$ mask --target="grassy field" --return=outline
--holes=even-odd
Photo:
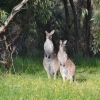
[[[50,79],[48,79],[45,71],[43,68],[42,63],[42,59],[44,58],[40,58],[34,57],[33,59],[29,58],[30,59],[26,58],[23,59],[19,57],[15,59],[14,60],[14,67],[13,69],[13,66],[9,72],[5,71],[4,70],[2,65],[0,65],[1,69],[0,70],[0,100],[100,100],[100,60],[97,58],[88,59],[84,59],[81,56],[73,57],[73,61],[75,62],[76,66],[76,74],[75,76],[77,81],[74,83],[69,84],[71,83],[69,81],[63,82],[61,76],[59,72],[57,80],[54,80],[53,77]],[[14,69],[15,68],[15,71],[14,73]]]

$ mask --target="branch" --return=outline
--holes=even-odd
[[[6,69],[9,69],[10,57],[10,52],[8,48],[8,44],[6,38],[5,34],[4,36],[3,34],[4,39],[4,43],[6,48],[7,54],[8,52],[8,57],[6,61],[0,61],[0,63],[4,64]]]
[[[13,18],[16,13],[20,11],[23,6],[28,0],[23,0],[22,2],[13,8],[11,13],[7,19],[4,23],[5,24],[1,26],[0,29],[0,33],[2,33],[5,29],[6,27]]]
[[[7,61],[0,61],[0,63],[1,63],[5,65],[7,64]]]
[[[65,30],[61,24],[60,23],[56,16],[55,12],[50,8],[50,9],[52,12],[58,23],[59,24],[63,31],[65,31]]]
[[[21,27],[19,33],[15,36],[9,45],[9,46],[14,43],[21,33],[22,29]]]

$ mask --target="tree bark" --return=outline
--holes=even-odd
[[[63,0],[64,7],[66,20],[65,31],[65,37],[64,35],[65,39],[67,39],[69,42],[69,17],[68,4],[68,0]]]
[[[76,43],[75,50],[77,54],[79,46],[78,44],[80,43],[78,42],[79,38],[78,27],[77,23],[78,19],[77,21],[77,16],[75,6],[73,0],[69,0],[73,13],[74,17],[74,29],[76,34],[75,39],[76,37]]]
[[[68,29],[72,27],[69,25],[69,13],[68,4],[68,0],[62,0],[64,5],[65,15],[66,22],[65,25],[65,30],[64,34],[65,32],[64,37],[61,38],[64,39],[68,41],[68,42],[67,45],[68,43],[67,48],[67,52],[70,57],[72,53],[70,51],[69,38],[69,33],[70,29]]]
[[[84,41],[83,54],[84,57],[90,57],[91,55],[90,50],[91,52],[90,47],[90,37],[91,33],[90,35],[91,22],[90,21],[92,16],[92,12],[93,0],[87,0],[86,2],[86,6],[88,7],[86,7],[88,11],[88,15],[86,15],[83,23],[84,23],[83,29],[84,35]]]

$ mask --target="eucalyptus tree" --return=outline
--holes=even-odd
[[[7,16],[5,11],[3,10],[2,9],[0,13],[1,17],[0,15],[1,20],[0,23],[1,21],[0,25],[1,23],[0,28],[0,34],[4,34],[1,36],[3,36],[3,40],[0,36],[0,42],[3,42],[5,46],[5,49],[2,51],[6,51],[3,53],[4,52],[0,52],[2,60],[0,60],[0,63],[4,64],[6,69],[9,69],[10,59],[12,59],[12,64],[13,62],[12,55],[14,52],[16,47],[15,46],[11,47],[11,46],[14,42],[18,36],[19,34],[14,38],[11,40],[10,39],[10,44],[8,40],[7,42],[7,38],[8,34],[7,35],[3,32],[5,32],[5,29],[13,18],[17,12],[19,12],[23,6],[28,0],[23,0],[23,1],[13,8],[11,13],[10,13],[8,17]],[[3,54],[7,56],[7,58],[4,57],[6,56],[2,56]],[[3,49],[1,48],[0,48],[1,50]]]
[[[39,32],[37,32],[40,27],[39,26],[40,24],[45,25],[50,18],[50,17],[52,14],[50,10],[47,8],[55,6],[53,5],[55,4],[51,1],[47,0],[28,0],[30,1],[26,0],[22,0],[24,1],[18,0],[15,3],[15,0],[8,0],[5,2],[6,1],[2,1],[3,5],[4,6],[1,6],[0,15],[0,23],[1,27],[0,28],[0,32],[2,36],[0,38],[0,42],[3,42],[5,49],[6,52],[7,50],[7,59],[2,59],[4,61],[0,61],[1,63],[5,65],[5,68],[9,69],[9,64],[10,60],[12,57],[12,55],[15,50],[14,43],[15,45],[15,40],[17,40],[23,28],[23,33],[27,33],[29,34],[31,33],[39,35],[41,35],[37,33]],[[12,35],[11,33],[7,31],[8,26],[12,23],[11,22],[16,24],[15,26],[19,25],[18,26],[16,32],[17,31],[18,31],[16,36],[15,34],[15,37],[11,36]],[[14,33],[14,31],[16,28],[13,27],[13,29],[11,29]],[[26,34],[22,34],[24,38],[25,35]],[[11,9],[12,6],[12,11],[10,11]],[[9,36],[11,37],[13,38],[9,38]],[[12,45],[14,46],[12,47],[11,47]],[[2,58],[4,56],[0,57]],[[9,5],[11,4],[11,6]],[[3,39],[2,37],[3,35]],[[0,54],[2,55],[2,53]],[[1,5],[1,2],[0,4]],[[10,9],[9,7],[10,6]]]

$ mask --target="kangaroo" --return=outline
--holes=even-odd
[[[64,67],[65,65],[66,60],[67,62],[68,56],[64,50],[65,48],[65,46],[67,42],[67,41],[66,39],[63,43],[62,40],[60,40],[60,44],[59,49],[57,56],[58,56],[58,60],[60,61],[60,65],[61,63]]]
[[[52,41],[52,35],[54,34],[55,30],[53,30],[49,33],[46,31],[45,30],[46,36],[46,40],[44,44],[44,48],[45,54],[46,57],[50,58],[50,56],[53,52],[54,51],[54,47]]]
[[[65,50],[65,45],[67,41],[66,39],[63,43],[62,40],[60,40],[59,50],[57,55],[58,57],[58,59],[60,63],[60,72],[62,76],[64,82],[66,78],[71,80],[70,81],[71,83],[73,79],[74,80],[75,69],[75,65],[72,61],[72,60],[68,58],[68,56],[64,50]]]
[[[54,30],[49,33],[46,31],[45,30],[46,36],[46,40],[44,44],[44,53],[45,51],[43,62],[44,69],[46,70],[48,78],[51,78],[51,75],[55,74],[54,75],[54,79],[56,79],[56,76],[59,69],[59,61],[55,53],[54,52],[54,47],[52,41],[52,34],[54,34]]]
[[[46,70],[48,78],[51,78],[51,75],[55,74],[54,75],[54,79],[56,79],[57,73],[59,69],[59,61],[56,55],[57,54],[51,54],[50,56],[52,57],[50,59],[45,56],[44,55],[43,64],[45,70]]]

